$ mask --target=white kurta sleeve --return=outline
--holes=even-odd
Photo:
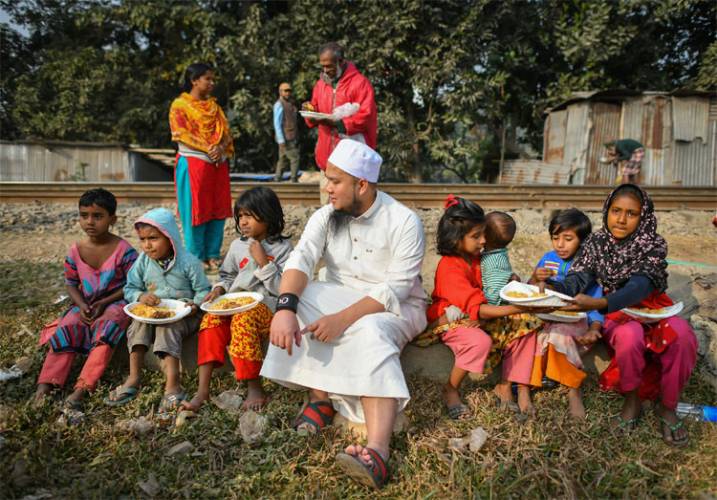
[[[422,224],[418,216],[412,213],[409,218],[399,222],[391,229],[400,232],[391,253],[391,259],[387,268],[385,281],[372,287],[369,291],[368,295],[375,300],[383,304],[386,311],[397,315],[401,314],[400,303],[408,299],[417,278],[420,274],[425,248],[425,238]]]
[[[314,272],[316,266],[323,254],[325,249],[329,223],[332,211],[331,207],[326,206],[313,214],[310,218],[305,227],[299,242],[289,256],[284,266],[284,272],[291,269],[298,270],[302,272],[312,279]]]

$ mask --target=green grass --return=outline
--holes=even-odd
[[[4,442],[0,450],[0,497],[17,498],[45,489],[59,498],[144,496],[137,483],[154,474],[160,486],[159,498],[203,497],[258,498],[288,497],[357,498],[370,493],[342,476],[332,459],[352,438],[336,428],[310,438],[299,436],[289,428],[303,395],[266,383],[274,399],[266,411],[271,424],[263,442],[254,446],[243,443],[238,432],[238,417],[208,404],[199,417],[178,430],[156,429],[140,439],[116,428],[114,424],[123,419],[149,414],[161,397],[161,375],[149,373],[137,402],[115,410],[101,404],[109,388],[122,381],[123,371],[115,365],[109,369],[101,386],[87,401],[87,421],[79,427],[62,428],[54,424],[59,414],[56,404],[36,409],[29,404],[45,351],[36,346],[38,329],[61,312],[62,305],[50,306],[63,287],[55,285],[62,267],[30,265],[17,262],[0,264],[3,301],[0,324],[0,367],[7,368],[21,355],[33,358],[33,370],[21,379],[0,384],[0,428]],[[656,418],[647,413],[636,432],[626,437],[613,435],[608,417],[618,412],[621,402],[619,396],[598,392],[594,379],[587,382],[585,400],[589,419],[575,424],[566,417],[566,394],[559,390],[536,393],[537,419],[521,425],[510,416],[494,410],[490,388],[472,383],[465,388],[467,399],[476,416],[467,422],[449,422],[440,403],[440,383],[414,377],[408,381],[414,397],[407,412],[409,428],[394,438],[393,479],[379,496],[432,498],[505,497],[694,497],[704,493],[717,494],[717,427],[711,424],[688,423],[692,443],[685,449],[668,448],[659,438]],[[447,438],[463,436],[479,424],[491,435],[481,453],[457,453],[447,449]],[[715,403],[714,389],[693,377],[682,399],[700,403]],[[195,445],[192,454],[167,458],[166,450],[185,439]],[[230,373],[216,378],[212,388],[214,394],[236,386]],[[194,373],[184,375],[183,384],[191,392],[197,387]],[[80,366],[79,359],[70,380],[74,381]]]

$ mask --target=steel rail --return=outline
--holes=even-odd
[[[381,189],[407,205],[417,209],[441,207],[447,194],[465,197],[475,201],[485,208],[496,209],[516,209],[520,208],[549,209],[574,206],[589,210],[600,209],[605,198],[613,186],[596,185],[578,186],[560,185],[432,184],[385,183],[380,185]],[[74,203],[85,190],[102,186],[112,191],[120,201],[149,204],[158,203],[172,203],[175,199],[174,183],[162,182],[129,182],[106,183],[53,182],[44,183],[11,181],[0,183],[0,203],[54,202],[59,203]],[[646,188],[654,201],[657,210],[675,210],[682,209],[717,210],[717,187],[691,187],[653,186]],[[319,206],[318,186],[314,183],[232,183],[232,194],[234,198],[243,190],[253,186],[263,185],[273,188],[284,204]]]

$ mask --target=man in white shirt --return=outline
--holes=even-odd
[[[346,139],[340,141],[328,160],[326,172],[329,203],[317,211],[308,222],[300,240],[284,266],[277,309],[271,327],[270,346],[260,375],[290,387],[309,389],[309,401],[296,422],[297,429],[314,432],[330,424],[336,411],[353,421],[367,423],[367,445],[350,445],[337,459],[352,477],[373,487],[382,487],[388,477],[387,463],[391,435],[397,413],[404,408],[410,398],[399,360],[402,348],[425,328],[426,297],[420,281],[420,272],[425,246],[422,224],[415,213],[378,189],[376,184],[382,159],[373,149],[357,141]],[[325,282],[309,282],[321,257],[326,265]]]

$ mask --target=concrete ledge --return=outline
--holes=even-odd
[[[426,347],[419,347],[411,343],[402,351],[401,362],[403,370],[406,375],[415,375],[438,381],[445,381],[453,366],[454,358],[450,349],[443,344],[439,343]],[[606,369],[610,360],[607,349],[603,343],[598,343],[583,359],[587,374],[597,375]],[[193,372],[197,369],[198,336],[194,335],[184,340],[180,366],[182,371]],[[129,357],[125,339],[117,347],[111,365],[127,371],[129,362]],[[495,370],[492,374],[486,376],[478,374],[468,374],[471,379],[488,384],[497,383],[499,370]],[[160,360],[152,353],[150,348],[145,357],[145,367],[154,370],[160,370]],[[227,362],[219,371],[233,371],[233,367],[227,354]]]

